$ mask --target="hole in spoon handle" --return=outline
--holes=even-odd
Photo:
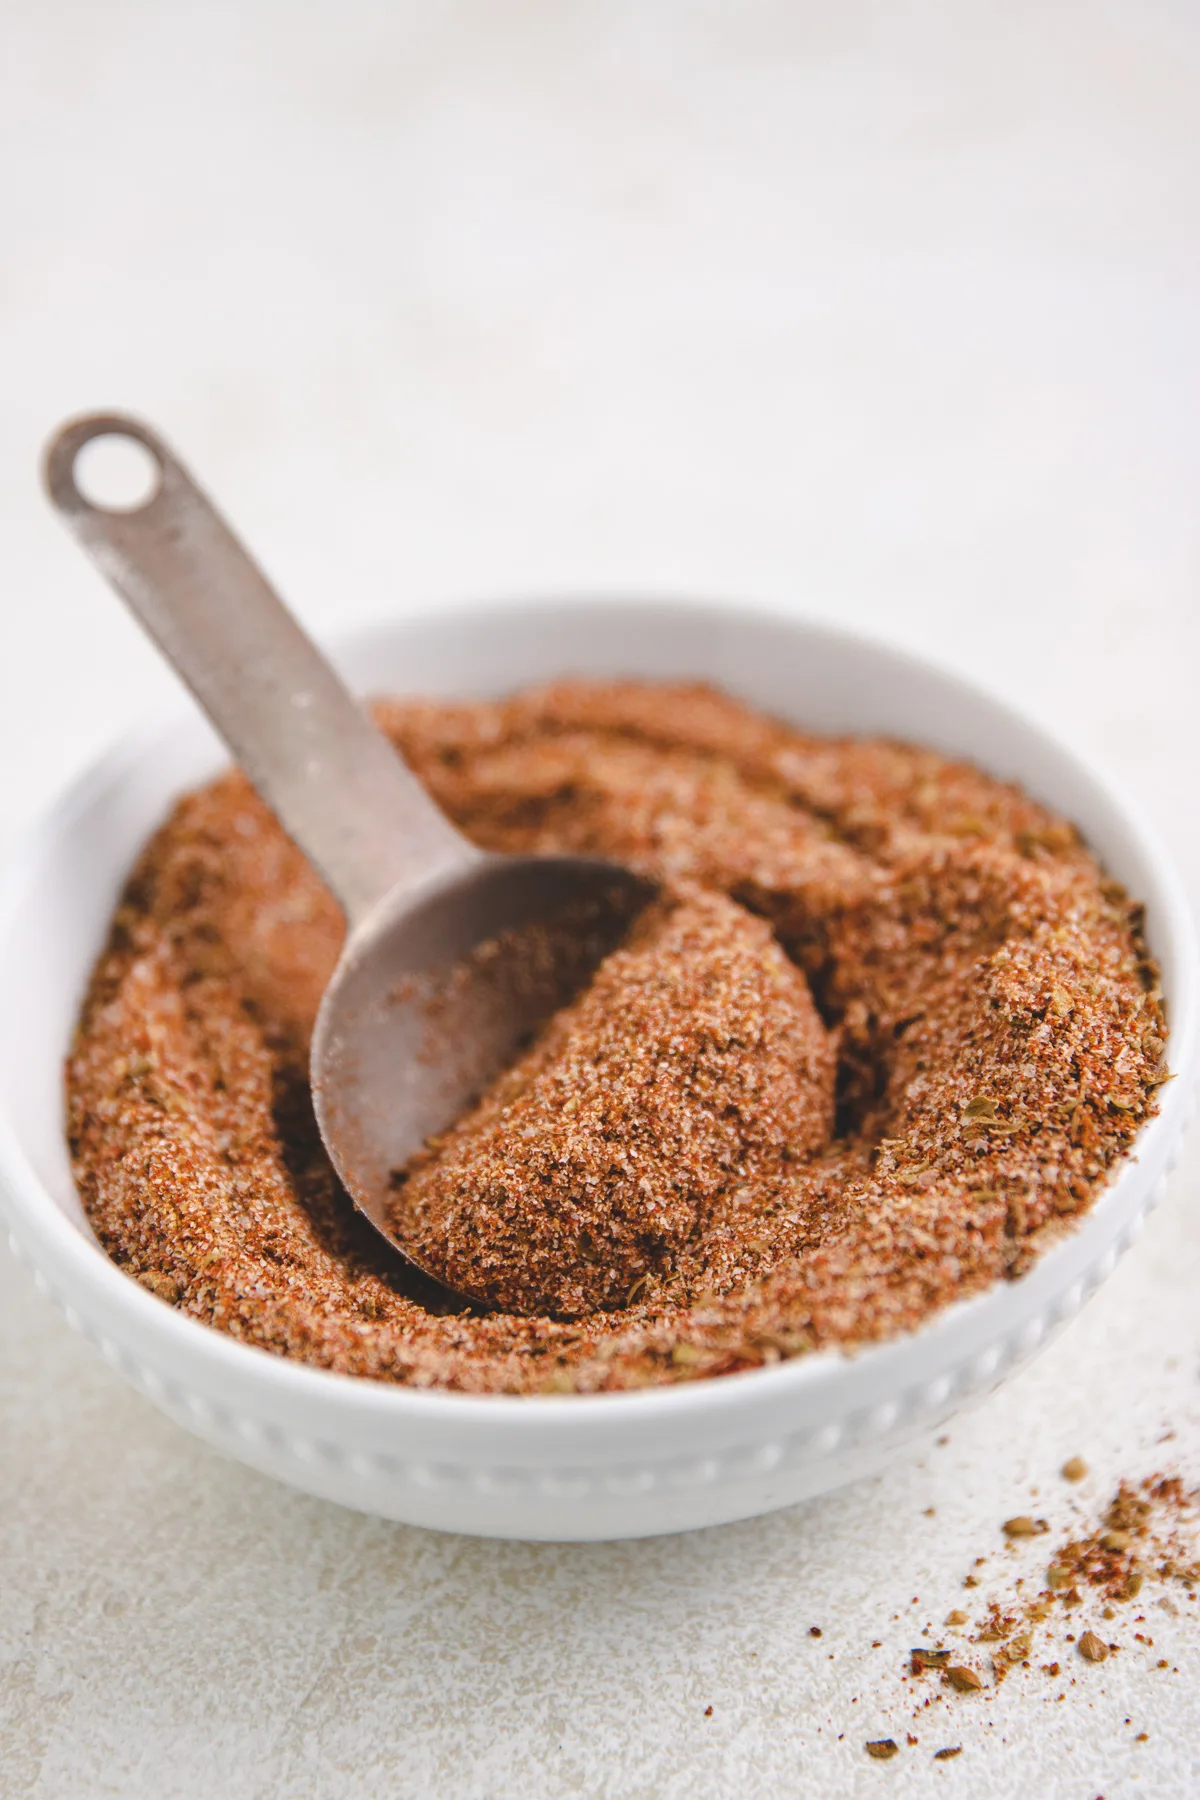
[[[85,514],[129,516],[149,509],[162,490],[165,458],[169,454],[148,427],[123,415],[99,414],[73,421],[61,430],[49,447],[45,465],[46,485],[54,503],[63,512],[77,517]],[[144,457],[145,477],[141,492],[124,499],[104,499],[104,481],[97,490],[82,467],[88,447],[108,441],[138,448]]]
[[[353,924],[388,891],[479,856],[444,817],[283,604],[261,571],[174,454],[150,427],[123,414],[99,414],[71,421],[51,441],[45,459],[45,480],[51,499],[85,548],[190,688],[262,797],[330,886]],[[80,488],[76,466],[84,446],[101,437],[126,438],[148,451],[158,472],[157,486],[141,504],[126,509],[95,505]]]

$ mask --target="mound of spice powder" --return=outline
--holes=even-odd
[[[792,1163],[808,1159],[828,1143],[833,1129],[835,1058],[803,975],[782,951],[768,925],[722,895],[702,890],[658,901],[638,922],[627,945],[609,956],[582,995],[558,1014],[533,1047],[456,1127],[410,1166],[397,1199],[401,1236],[420,1262],[492,1309],[575,1318],[628,1303],[653,1273],[670,1277],[690,1244],[706,1246],[717,1231],[749,1232],[760,1200],[778,1188]]]
[[[479,845],[496,850],[573,850],[612,856],[653,876],[665,895],[494,1090],[410,1168],[399,1194],[477,1265],[484,1252],[471,1209],[492,1207],[489,1229],[529,1229],[529,1285],[502,1283],[486,1306],[464,1304],[405,1266],[355,1213],[333,1176],[313,1120],[307,1080],[308,1038],[344,929],[335,903],[236,771],[177,804],[135,868],[86,998],[67,1071],[69,1139],[83,1205],[108,1254],[165,1301],[252,1343],[347,1373],[482,1392],[595,1391],[711,1375],[910,1328],[953,1299],[1021,1271],[1092,1200],[1154,1106],[1166,1032],[1137,907],[1106,877],[1070,826],[1012,787],[916,746],[807,736],[705,688],[568,682],[493,703],[382,702],[377,717],[442,806]]]

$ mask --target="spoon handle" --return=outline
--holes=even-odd
[[[473,861],[480,855],[446,819],[302,629],[187,471],[154,431],[131,417],[115,414],[86,416],[63,426],[47,448],[44,471],[49,495],[81,543],[182,677],[257,790],[338,898],[352,927],[388,890]],[[146,448],[157,467],[158,486],[148,501],[129,511],[108,510],[89,501],[76,485],[75,462],[84,445],[101,436],[130,439]]]

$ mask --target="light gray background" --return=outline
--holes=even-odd
[[[49,517],[33,480],[37,446],[63,413],[108,404],[143,410],[174,438],[315,627],[460,596],[633,588],[761,597],[887,633],[985,676],[1114,765],[1171,841],[1195,892],[1200,446],[1200,11],[1187,0],[1048,0],[1010,5],[518,0],[408,4],[8,3],[0,21],[0,772],[0,830],[6,840],[171,681]],[[1036,1670],[914,1725],[902,1658],[953,1605],[975,1555],[1008,1579],[998,1522],[1031,1507],[1059,1522],[1101,1503],[1118,1477],[1170,1464],[1200,1476],[1197,1151],[1190,1153],[1145,1240],[1059,1345],[982,1411],[876,1480],[768,1520],[670,1541],[577,1548],[487,1545],[380,1524],[286,1492],[200,1448],[134,1398],[0,1258],[0,1795],[252,1797],[925,1795],[1158,1799],[1200,1792],[1200,1622],[1150,1609],[1154,1639],[1093,1670],[1067,1654],[1068,1696]],[[892,1764],[870,1764],[862,1742],[888,1733],[905,1745]],[[1078,1451],[1096,1471],[1081,1492],[1055,1474]]]

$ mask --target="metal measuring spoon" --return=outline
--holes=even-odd
[[[300,627],[180,462],[153,431],[130,416],[87,416],[64,425],[47,448],[44,476],[51,499],[91,557],[188,685],[256,789],[345,910],[348,936],[316,1018],[310,1069],[317,1120],[333,1165],[358,1208],[403,1255],[439,1280],[443,1273],[405,1240],[400,1171],[430,1137],[446,1129],[508,1063],[653,890],[641,877],[601,859],[571,856],[503,856],[478,850],[449,822]],[[74,468],[82,447],[101,436],[133,440],[151,454],[159,484],[146,502],[126,511],[100,508],[79,491]]]

